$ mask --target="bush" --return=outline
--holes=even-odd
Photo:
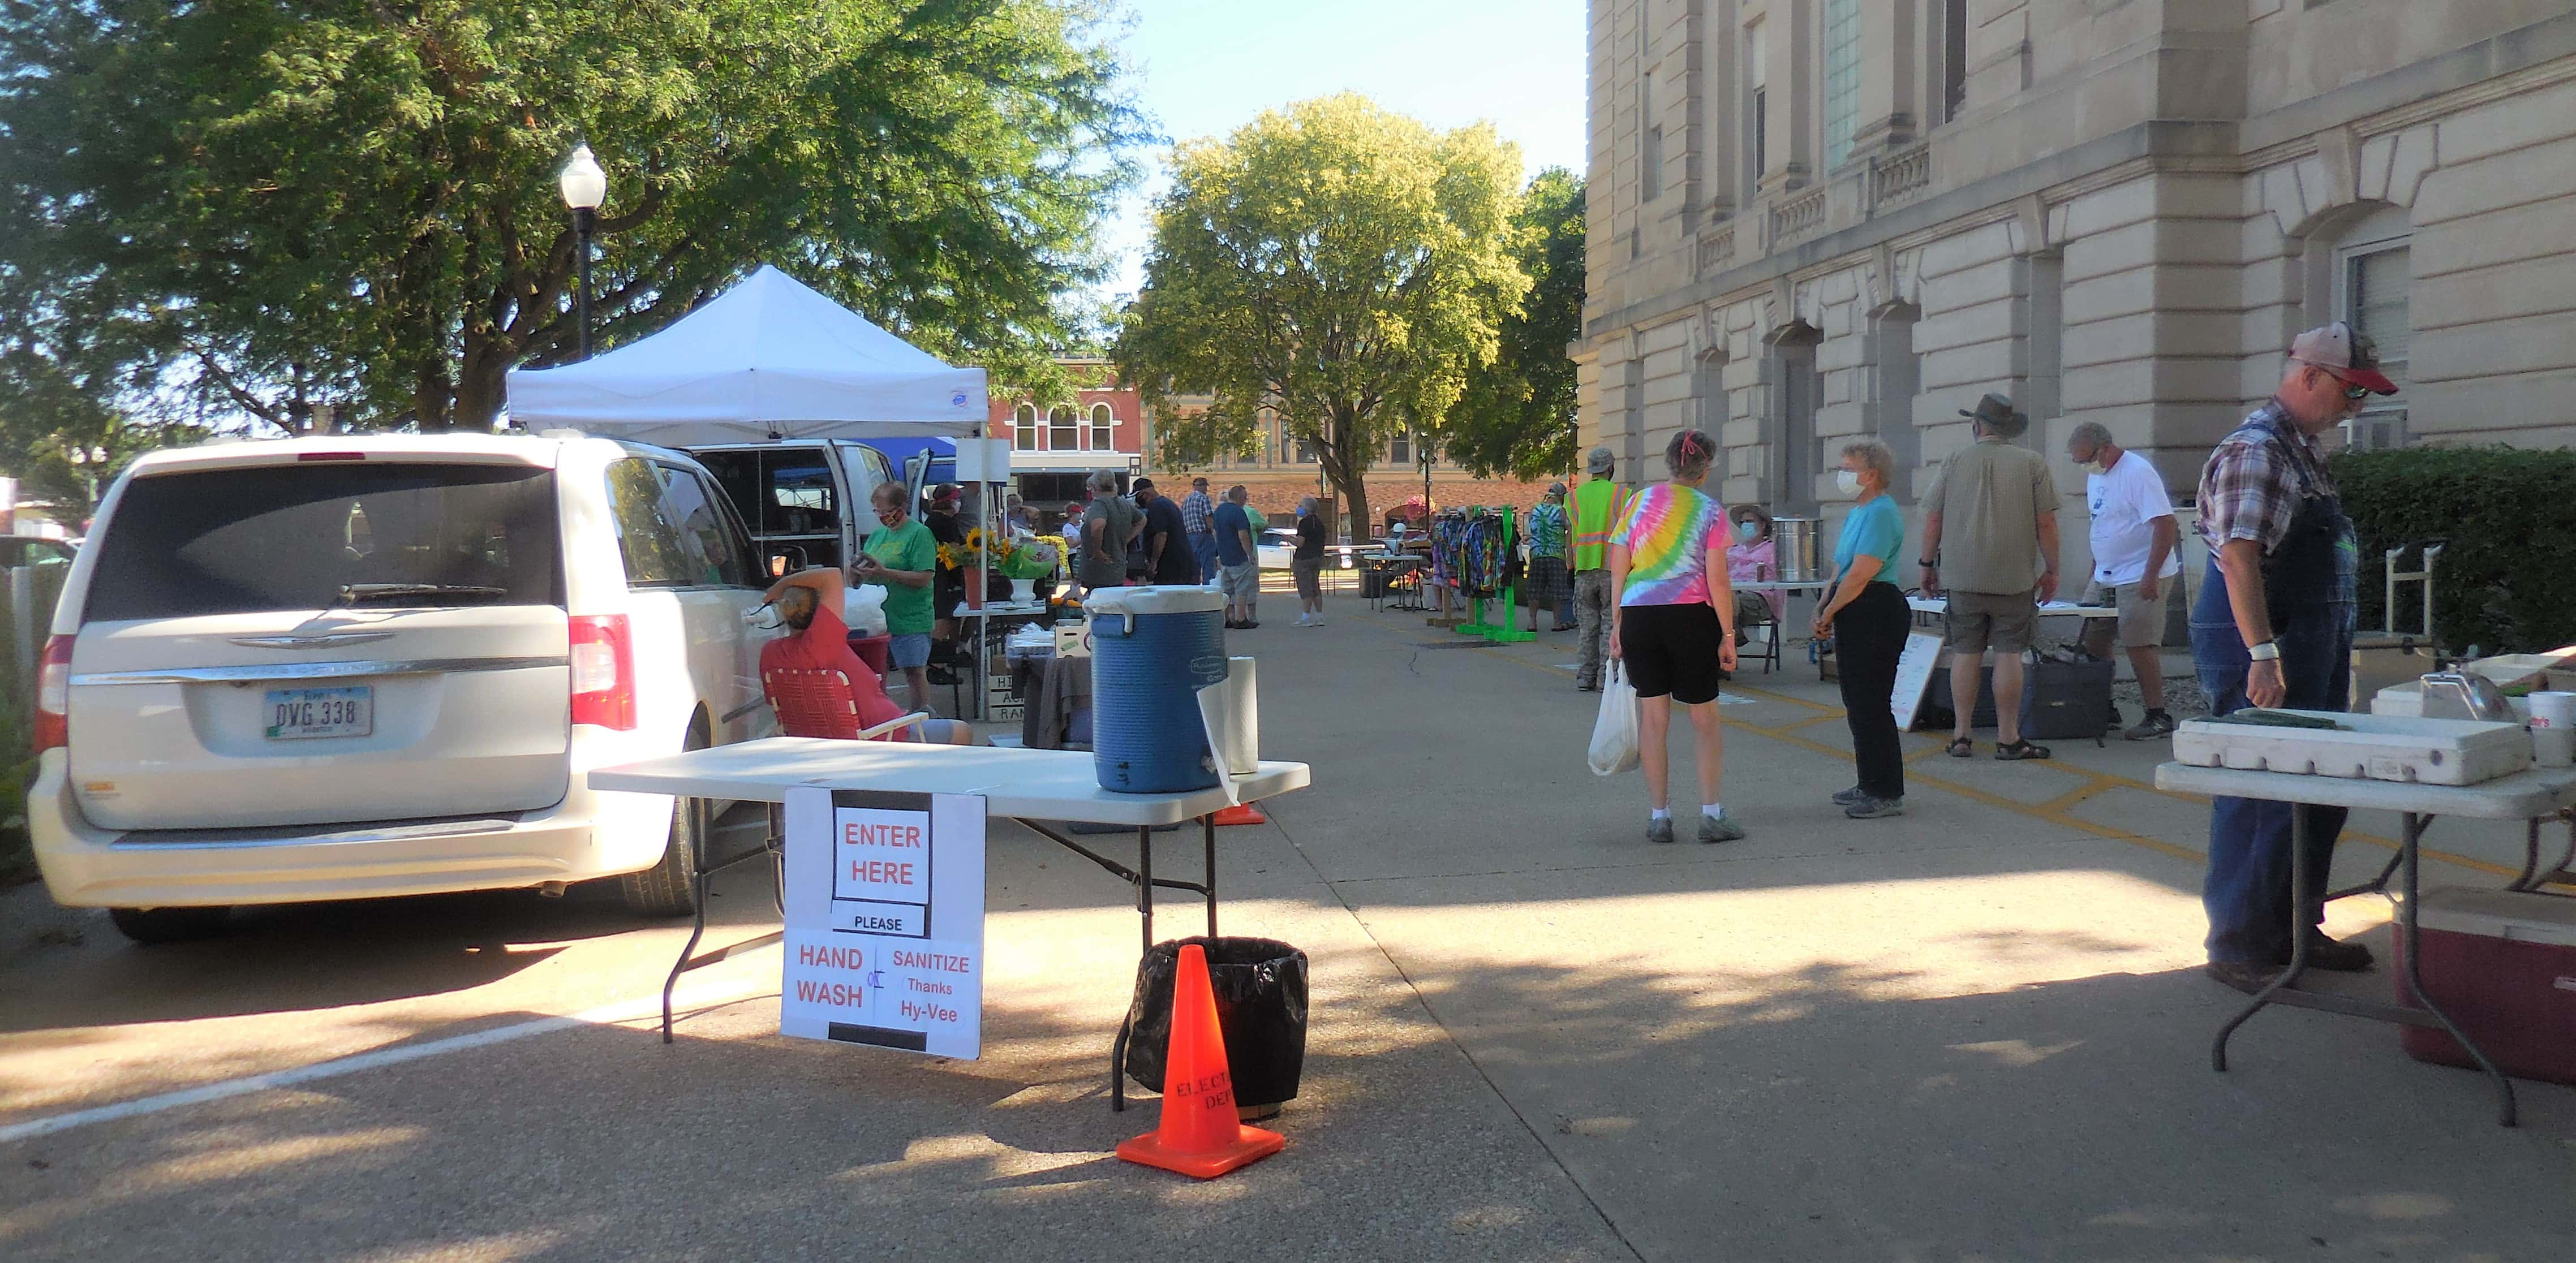
[[[2576,642],[2576,452],[2483,446],[2338,453],[2331,467],[2361,544],[2359,611],[2363,629],[2386,627],[2383,558],[2388,547],[2436,538],[2448,541],[2435,567],[2435,623],[2441,645],[2456,652],[2474,644],[2487,653],[2540,651]],[[2413,630],[2421,602],[2411,584],[2399,588],[2399,628]],[[2400,566],[2416,569],[2412,551]]]

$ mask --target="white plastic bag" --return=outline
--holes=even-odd
[[[1596,775],[1611,776],[1635,770],[1641,765],[1637,696],[1619,661],[1614,659],[1607,663],[1603,679],[1602,700],[1589,750],[1588,764]]]
[[[886,634],[888,626],[883,607],[887,594],[887,588],[873,584],[847,587],[844,592],[843,622],[855,633],[867,636]]]

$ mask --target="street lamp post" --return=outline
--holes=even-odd
[[[590,355],[592,239],[598,207],[604,203],[607,177],[586,142],[575,149],[559,174],[559,187],[564,203],[572,212],[577,235],[577,358],[586,360]]]

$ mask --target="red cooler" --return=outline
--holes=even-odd
[[[855,653],[865,665],[882,677],[888,673],[890,656],[890,636],[882,634],[869,636],[853,634],[848,642]]]
[[[2423,982],[2428,993],[2509,1076],[2576,1085],[2576,899],[2543,894],[2443,886],[2423,894],[2419,914]],[[2463,1048],[2442,1029],[2408,1026],[2401,1037],[2406,1051],[2418,1060],[2467,1067],[2476,1064]],[[2405,981],[2402,932],[2397,935],[2399,1001],[2412,1006],[2415,997]]]

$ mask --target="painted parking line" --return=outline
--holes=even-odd
[[[659,993],[567,1015],[543,1018],[436,1040],[384,1049],[0,1126],[0,1144],[42,1137],[83,1127],[363,1072],[586,1026],[613,1025],[660,1016]],[[755,985],[738,984],[680,992],[674,996],[674,1011],[715,1007],[776,994],[774,978]]]

